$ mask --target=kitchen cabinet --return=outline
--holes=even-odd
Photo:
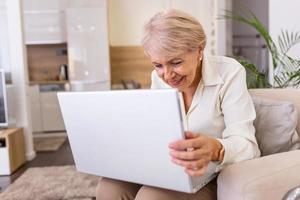
[[[75,3],[70,4],[66,12],[68,53],[69,75],[70,86],[72,91],[85,91],[106,90],[110,90],[110,58],[109,54],[108,31],[107,8],[107,0],[98,0],[93,3],[96,4],[85,4],[85,6]]]
[[[46,132],[59,131],[63,131],[66,129],[65,128],[58,101],[57,96],[57,91],[40,91],[40,85],[36,84],[34,85],[29,86],[30,101],[31,109],[31,116],[32,126],[33,132]]]
[[[66,41],[65,15],[64,11],[54,10],[49,10],[45,11],[24,11],[24,22],[25,36],[25,40],[26,44],[48,44],[65,43]]]
[[[23,0],[24,7],[23,12],[24,20],[25,40],[26,44],[45,44],[66,43],[66,31],[65,18],[64,5],[58,0],[46,0],[42,1],[32,0]]]
[[[39,86],[37,85],[31,85],[33,86],[29,86],[30,104],[31,112],[32,130],[34,132],[41,132],[43,131],[42,122],[41,108],[40,99]]]
[[[40,95],[40,99],[42,115],[42,124],[43,130],[44,132],[55,131],[63,131],[66,129],[65,128],[60,108],[57,96],[57,92],[55,91],[51,91],[53,92],[41,92]]]

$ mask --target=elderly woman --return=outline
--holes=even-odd
[[[206,42],[206,36],[201,25],[197,20],[185,13],[177,10],[170,10],[156,14],[145,26],[142,44],[147,55],[153,64],[154,68],[151,89],[175,88],[182,92],[185,106],[187,126],[186,139],[178,141],[170,141],[170,159],[176,164],[181,166],[186,173],[192,176],[200,176],[205,173],[213,175],[226,165],[260,156],[260,153],[255,137],[255,130],[253,126],[253,121],[256,115],[252,101],[247,89],[245,80],[246,76],[244,68],[234,59],[220,56],[209,56],[204,53]],[[97,193],[97,199],[106,200],[128,199],[149,200],[174,200],[178,199],[197,200],[216,199],[216,178],[194,194],[183,193],[104,178],[100,181]],[[215,171],[209,171],[208,164],[213,163],[218,166]]]

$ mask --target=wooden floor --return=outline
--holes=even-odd
[[[53,152],[43,152],[37,153],[37,155],[35,159],[26,163],[10,176],[0,176],[0,188],[1,186],[0,192],[4,190],[6,188],[14,181],[23,174],[25,170],[31,167],[38,167],[53,166],[70,165],[74,165],[74,161],[72,155],[69,143],[67,140],[57,151]]]

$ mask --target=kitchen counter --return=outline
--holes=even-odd
[[[70,82],[66,80],[67,81],[58,81],[60,80],[54,81],[55,80],[51,81],[31,81],[30,80],[29,85],[41,85],[56,84],[65,84]]]

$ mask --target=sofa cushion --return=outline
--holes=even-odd
[[[297,121],[297,111],[293,103],[286,101],[278,101],[266,99],[254,96],[252,98],[255,106],[256,114],[257,115],[254,124],[256,131],[256,136],[259,147],[261,151],[261,155],[263,156],[276,153],[299,149],[300,145],[299,137],[296,131]]]

